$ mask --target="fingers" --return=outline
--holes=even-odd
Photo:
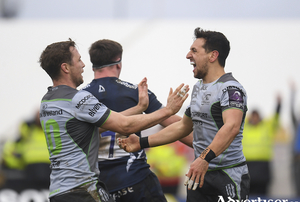
[[[183,98],[184,101],[188,96],[187,92],[189,91],[189,86],[187,85],[183,87],[180,89],[181,90],[177,92],[177,96],[181,96],[179,97]]]
[[[176,94],[181,90],[184,85],[183,83],[181,84],[175,89],[174,93]]]
[[[187,186],[188,182],[190,178],[191,177],[189,177],[186,175],[184,183],[185,186]]]
[[[117,143],[121,149],[124,149],[124,147],[122,143],[122,140],[124,139],[118,138],[117,139]]]
[[[189,190],[196,190],[199,185],[199,177],[193,177],[195,176],[190,177],[188,176],[190,172],[189,170],[189,173],[187,173],[185,178],[184,185],[188,187]],[[204,179],[204,178],[205,177],[201,178]]]
[[[192,189],[192,190],[196,190],[199,184],[200,183],[194,183],[194,185]]]
[[[191,177],[191,179],[187,176],[186,176],[184,184],[184,185],[189,187],[188,188],[189,190],[193,189],[191,190],[196,190],[199,184],[198,182],[194,182],[192,179]]]
[[[147,86],[147,79],[145,76],[140,83],[139,82],[138,87],[142,87],[140,88],[145,89]]]
[[[203,186],[204,182],[204,176],[201,176],[200,183],[200,188]]]

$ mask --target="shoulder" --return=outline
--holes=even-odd
[[[244,97],[245,95],[246,97],[246,91],[239,81],[234,78],[232,74],[233,73],[227,73],[220,77],[220,79],[215,83],[218,84],[220,87],[220,89],[222,93],[234,91],[238,91],[242,93]]]

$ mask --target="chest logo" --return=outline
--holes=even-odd
[[[101,85],[99,85],[99,89],[98,92],[100,93],[101,92],[105,92],[105,88]]]

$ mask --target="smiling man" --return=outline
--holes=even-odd
[[[51,164],[50,187],[50,202],[112,202],[113,200],[107,190],[105,185],[98,180],[99,174],[98,164],[97,160],[99,144],[99,127],[105,130],[111,130],[126,135],[151,127],[159,123],[178,112],[188,95],[178,96],[177,94],[184,84],[181,84],[174,92],[171,88],[166,107],[145,115],[143,114],[131,116],[126,116],[120,113],[114,112],[101,103],[91,94],[88,91],[75,89],[83,82],[82,72],[85,66],[77,49],[73,40],[49,44],[40,56],[40,65],[48,74],[52,78],[53,86],[48,87],[48,91],[42,99],[40,107],[40,121],[46,137]],[[146,99],[146,105],[136,105],[130,109],[142,111],[148,106],[148,89],[145,77],[138,86],[139,92],[142,95],[140,100]]]
[[[213,31],[206,31],[200,28],[194,29],[195,39],[186,57],[194,67],[193,71],[194,77],[199,79],[193,88],[190,106],[187,107],[185,114],[181,121],[172,124],[159,132],[144,138],[139,138],[133,135],[126,139],[118,139],[120,146],[128,152],[132,152],[144,148],[157,146],[175,141],[186,136],[193,130],[193,146],[195,155],[195,159],[191,165],[186,175],[187,197],[188,202],[202,201],[209,202],[216,202],[220,197],[240,200],[248,198],[250,180],[248,170],[242,150],[242,144],[244,119],[247,111],[247,97],[246,92],[242,85],[233,77],[231,73],[224,73],[225,62],[230,50],[230,43],[222,33]]]

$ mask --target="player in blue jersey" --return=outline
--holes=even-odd
[[[243,201],[248,198],[250,183],[248,168],[246,164],[242,149],[242,143],[244,121],[247,109],[247,95],[245,90],[241,84],[233,77],[231,73],[224,73],[225,62],[230,50],[230,43],[222,33],[213,31],[206,31],[197,27],[194,32],[195,38],[186,57],[194,67],[193,71],[194,77],[200,79],[194,86],[191,98],[190,106],[186,110],[185,115],[182,120],[171,125],[155,134],[142,138],[132,135],[126,139],[118,138],[119,145],[127,151],[132,152],[144,148],[166,144],[186,136],[192,131],[194,136],[193,145],[195,153],[195,159],[191,165],[186,175],[187,197],[187,202],[203,201],[207,202],[224,201],[231,199],[235,201]]]
[[[187,97],[187,94],[183,97],[176,95],[184,85],[182,83],[174,92],[171,88],[166,107],[147,115],[124,116],[124,115],[111,110],[101,103],[91,94],[88,91],[75,89],[83,82],[82,72],[85,66],[77,49],[74,41],[69,40],[48,45],[41,55],[39,61],[41,66],[48,74],[52,78],[53,86],[49,87],[47,92],[42,99],[40,110],[40,121],[46,137],[51,164],[50,187],[50,195],[49,197],[51,202],[100,202],[113,201],[104,184],[98,180],[99,173],[98,162],[99,135],[99,127],[108,130],[113,130],[119,133],[127,135],[159,123],[178,112],[184,101]],[[143,79],[139,86],[144,95],[148,100],[146,79]]]
[[[116,140],[121,135],[116,132],[112,131],[106,131],[100,134],[100,143],[98,157],[100,173],[100,179],[106,184],[109,191],[117,202],[166,201],[165,197],[159,182],[156,176],[149,168],[149,164],[147,164],[146,155],[143,149],[133,153],[128,153],[119,147]],[[139,101],[137,85],[132,84],[128,82],[119,79],[122,67],[122,56],[123,50],[121,45],[117,42],[106,39],[95,41],[91,46],[89,51],[91,63],[93,64],[94,78],[91,83],[86,86],[84,90],[91,92],[99,101],[114,111],[121,112],[137,105]],[[149,107],[143,111],[146,113],[151,113],[163,107],[162,103],[158,101],[154,93],[149,90]],[[174,115],[163,121],[160,124],[165,127],[181,119],[181,117]],[[192,145],[192,136],[188,136],[182,140],[187,144]],[[141,136],[141,132],[137,132],[137,136]]]

